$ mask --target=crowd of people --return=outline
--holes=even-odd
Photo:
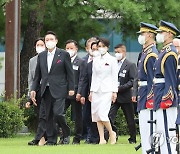
[[[30,145],[39,145],[43,144],[47,145],[70,144],[70,129],[66,121],[65,115],[70,105],[73,113],[73,119],[75,122],[75,133],[72,144],[79,144],[85,131],[86,132],[85,143],[90,144],[106,144],[109,139],[111,144],[116,144],[118,136],[118,129],[115,125],[115,120],[119,108],[121,108],[125,116],[127,123],[130,137],[128,140],[130,144],[136,143],[136,129],[134,117],[134,103],[137,103],[137,110],[139,117],[139,124],[141,140],[142,152],[144,154],[149,151],[153,152],[158,151],[164,154],[176,154],[176,144],[170,141],[171,137],[176,136],[176,131],[169,131],[180,123],[180,116],[177,111],[179,102],[178,95],[179,74],[178,56],[180,49],[180,39],[175,38],[180,32],[174,24],[161,20],[159,28],[152,24],[141,22],[139,32],[138,41],[142,46],[142,52],[140,52],[138,59],[137,66],[126,58],[126,46],[120,43],[114,47],[115,57],[109,53],[110,44],[108,39],[97,37],[91,37],[85,43],[86,56],[81,59],[78,55],[78,43],[74,40],[68,40],[66,41],[64,50],[57,47],[58,39],[55,33],[51,31],[47,32],[44,38],[38,38],[34,45],[37,55],[29,60],[29,71],[28,82],[30,94],[30,98],[26,104],[27,109],[33,104],[38,107],[39,119],[38,126],[35,138],[27,144]],[[159,52],[156,45],[162,43],[162,48]],[[59,142],[58,139],[59,130],[61,130],[61,136]],[[158,143],[153,142],[156,136]]]

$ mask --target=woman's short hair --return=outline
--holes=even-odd
[[[103,38],[99,38],[99,40],[97,44],[97,45],[101,42],[102,43],[107,47],[109,48],[110,43],[108,39]]]
[[[36,47],[36,43],[40,40],[44,42],[45,45],[45,42],[43,37],[42,37],[40,37],[36,39],[34,43],[34,47]]]

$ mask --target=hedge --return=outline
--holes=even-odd
[[[22,128],[23,124],[24,117],[23,112],[24,111],[20,109],[17,103],[14,103],[14,102],[13,98],[12,100],[1,102],[0,103],[0,137],[6,138],[11,137],[12,137]]]

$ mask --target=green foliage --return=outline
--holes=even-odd
[[[5,3],[12,1],[13,0],[0,0],[0,5],[1,7],[5,5]]]
[[[0,70],[2,67],[2,61],[5,59],[2,57],[0,57]]]
[[[123,32],[124,37],[132,36],[136,36],[136,31],[138,31],[140,22],[146,22],[154,24],[158,26],[160,20],[165,20],[173,23],[178,27],[180,27],[180,21],[178,20],[180,17],[179,9],[180,7],[180,1],[178,0],[150,0],[152,1],[146,0],[114,0],[110,1],[104,0],[97,0],[98,3],[99,1],[99,5],[103,6],[102,8],[109,11],[113,16],[114,14],[114,18],[117,19],[117,23],[115,27],[115,29],[121,32]]]
[[[118,131],[118,133],[120,136],[125,135],[129,135],[129,131],[127,125],[127,123],[123,112],[120,108],[117,113],[116,119],[115,122],[115,126],[117,127]],[[140,126],[136,125],[137,135],[139,132],[139,127]]]
[[[25,116],[24,122],[25,126],[27,126],[29,130],[29,131],[34,132],[38,131],[37,130],[38,120],[38,116],[37,112],[38,112],[35,106],[30,107],[32,108],[26,109],[24,111],[24,118]]]
[[[3,138],[12,137],[22,128],[23,124],[23,112],[19,107],[17,101],[15,104],[14,99],[11,99],[11,100],[3,102],[0,103],[0,137],[5,137]]]
[[[76,130],[74,130],[75,126],[75,122],[71,120],[73,119],[70,117],[72,117],[71,114],[71,107],[69,107],[66,113],[66,117],[67,123],[71,130],[71,135],[74,135],[74,131]]]
[[[90,37],[95,35],[99,35],[100,33],[104,32],[104,28],[97,20],[90,18],[91,15],[95,13],[98,8],[92,1],[89,1],[93,3],[89,4],[84,4],[83,1],[71,0],[54,0],[52,4],[52,1],[48,1],[47,6],[46,4],[46,9],[44,21],[44,27],[42,33],[44,35],[46,31],[51,30],[56,32],[58,36],[59,43],[58,46],[62,48],[66,47],[65,46],[65,42],[69,39],[73,39],[77,41],[78,42],[83,39],[86,39]]]

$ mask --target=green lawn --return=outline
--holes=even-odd
[[[138,142],[136,145],[132,145],[127,142],[128,136],[120,136],[117,144],[113,145],[108,144],[104,145],[89,145],[82,143],[85,141],[82,141],[80,145],[75,145],[69,144],[71,145],[55,146],[28,146],[27,143],[28,141],[32,140],[33,136],[32,135],[30,136],[18,136],[14,138],[7,138],[9,139],[4,138],[0,138],[0,154],[47,154],[140,154],[141,152],[141,150],[140,149],[137,153],[134,148],[139,142],[139,136],[137,140]]]

